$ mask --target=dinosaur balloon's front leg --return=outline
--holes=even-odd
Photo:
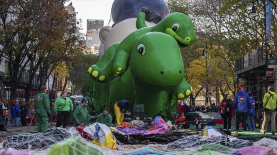
[[[192,92],[192,88],[188,82],[186,81],[185,76],[182,81],[175,89],[171,90],[171,95],[172,95],[174,99],[182,100],[187,98],[188,97],[189,97]]]
[[[88,70],[89,75],[95,80],[102,83],[106,82],[110,80],[112,76],[112,71],[113,61],[115,53],[116,50],[119,44],[120,43],[115,43],[117,44],[112,45],[105,53],[101,59],[94,65],[91,66]]]
[[[116,50],[115,58],[114,56],[114,61],[112,69],[112,72],[115,77],[123,74],[126,70],[127,62],[130,56],[130,54],[121,49],[117,51]]]

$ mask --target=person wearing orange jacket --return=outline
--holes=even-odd
[[[233,111],[232,100],[230,99],[230,95],[228,94],[226,94],[225,97],[222,102],[220,106],[220,108],[223,114],[224,118],[224,130],[227,130],[227,124],[228,126],[228,130],[231,130],[231,119],[233,116]]]

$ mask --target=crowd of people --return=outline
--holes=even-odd
[[[78,102],[74,102],[75,98],[71,96],[71,93],[62,92],[60,96],[56,100],[54,106],[54,113],[57,117],[56,127],[61,127],[66,128],[69,121],[75,121],[75,126],[82,125],[87,125],[91,120],[96,119],[92,115],[94,108],[93,104],[94,100],[90,98],[90,93],[88,92],[85,97],[81,100],[81,104],[78,104]],[[50,106],[49,101],[49,96],[47,95],[47,91],[46,86],[42,86],[40,92],[35,96],[34,100],[34,104],[36,123],[38,132],[45,132],[48,128],[48,120],[51,114]],[[18,100],[16,100],[11,107],[12,123],[12,127],[19,127],[19,120],[21,120],[21,126],[27,126],[26,119],[27,114],[28,116],[28,106],[23,101],[20,106]],[[104,108],[103,113],[99,114],[95,121],[110,126],[112,122],[112,116],[107,112],[109,112],[108,108]],[[8,103],[4,101],[0,98],[1,108],[4,107],[9,110]]]
[[[112,117],[109,113],[109,109],[107,107],[103,108],[103,112],[97,116],[93,116],[95,108],[94,107],[94,98],[91,98],[89,92],[87,92],[85,97],[83,97],[80,104],[76,101],[75,103],[75,97],[70,94],[71,93],[62,92],[60,96],[56,99],[54,104],[53,113],[57,118],[56,127],[61,127],[66,128],[69,122],[75,122],[73,126],[84,126],[88,124],[93,121],[101,123],[110,126],[112,123]],[[51,114],[51,110],[49,100],[49,96],[47,95],[47,91],[46,86],[42,86],[40,91],[34,98],[34,106],[36,122],[38,132],[45,132],[48,128],[48,121]],[[26,119],[27,114],[28,116],[28,106],[23,102],[19,106],[19,101],[15,100],[11,107],[12,123],[12,127],[19,127],[19,122],[21,119],[21,126],[27,126]],[[131,115],[129,108],[129,101],[123,100],[118,102],[114,104],[116,118],[116,122],[120,125],[123,121],[125,115]],[[1,109],[9,109],[8,103],[0,98]]]
[[[264,134],[267,130],[268,121],[271,120],[271,131],[273,135],[275,135],[276,129],[276,125],[275,120],[277,108],[276,107],[277,97],[272,86],[268,87],[268,91],[264,96],[263,102],[256,101],[251,92],[246,93],[241,85],[238,89],[239,91],[232,100],[230,95],[226,94],[221,102],[217,107],[213,102],[212,106],[207,107],[201,106],[203,107],[198,106],[194,108],[185,104],[178,103],[177,106],[178,115],[182,116],[182,112],[186,113],[189,112],[199,111],[204,113],[209,112],[218,112],[224,120],[224,124],[223,126],[224,130],[231,130],[231,121],[233,118],[236,123],[236,131],[239,131],[240,123],[242,123],[243,129],[245,131],[255,131],[256,123],[261,124],[260,122],[262,121],[260,132]],[[61,127],[66,128],[69,121],[74,121],[76,126],[77,125],[85,126],[93,120],[97,122],[105,124],[109,127],[112,123],[112,117],[109,113],[109,108],[103,108],[103,112],[97,116],[93,116],[94,106],[94,98],[91,98],[89,92],[87,92],[85,97],[83,97],[79,105],[78,102],[74,102],[75,99],[70,93],[62,92],[60,96],[56,100],[54,106],[54,113],[57,117],[56,127]],[[48,94],[46,87],[42,85],[40,93],[36,95],[34,99],[35,105],[34,104],[38,132],[44,132],[48,127],[48,120],[51,113]],[[17,99],[11,108],[12,120],[12,126],[17,127],[19,123],[18,124],[20,118],[22,126],[26,126],[26,117],[28,113],[28,107],[23,101],[20,107]],[[117,125],[122,124],[125,115],[131,115],[129,108],[129,101],[123,100],[114,104],[115,115]],[[1,105],[8,108],[8,104],[0,100]]]
[[[264,134],[267,130],[267,125],[269,120],[271,120],[271,131],[274,136],[276,132],[276,120],[275,122],[277,107],[276,109],[277,100],[277,96],[274,91],[274,88],[270,86],[268,88],[268,92],[264,94],[263,102],[259,101],[256,101],[252,93],[244,91],[242,86],[238,87],[239,92],[235,96],[233,101],[228,93],[227,93],[221,103],[217,107],[213,102],[212,106],[207,107],[201,106],[197,106],[194,108],[185,105],[186,109],[191,112],[193,111],[197,111],[205,113],[208,112],[217,112],[221,114],[221,116],[224,120],[224,124],[223,126],[224,130],[231,130],[231,121],[233,118],[236,123],[236,131],[239,131],[240,123],[242,123],[243,131],[253,132],[256,128],[256,124],[261,125],[260,132]]]
[[[65,128],[68,126],[68,122],[70,121],[74,121],[76,126],[84,126],[88,124],[94,119],[96,118],[92,116],[93,110],[94,110],[94,106],[93,104],[94,100],[90,98],[90,93],[88,92],[85,97],[83,97],[80,104],[77,102],[74,103],[74,100],[73,96],[72,98],[70,93],[62,92],[60,96],[56,100],[54,106],[54,112],[57,116],[57,120],[56,127],[61,127]],[[35,110],[37,122],[37,128],[38,132],[44,132],[48,127],[48,119],[50,114],[51,114],[48,95],[46,94],[47,90],[45,86],[41,86],[41,92],[37,95],[36,96],[34,101],[35,103]],[[112,116],[107,112],[109,112],[108,108],[104,108],[102,113],[98,115],[96,122],[102,123],[108,125],[106,126],[110,126],[112,122]]]
[[[274,91],[274,88],[270,86],[268,89],[268,91],[264,96],[263,102],[256,102],[254,97],[252,93],[250,92],[247,93],[244,91],[242,85],[241,87],[240,85],[238,94],[235,95],[233,102],[230,98],[230,95],[226,95],[224,99],[220,105],[220,109],[223,117],[224,119],[224,129],[227,130],[231,130],[231,118],[235,115],[236,125],[236,131],[239,131],[239,126],[241,121],[242,122],[243,130],[246,131],[251,132],[255,131],[256,125],[256,121],[259,125],[261,120],[262,121],[263,121],[260,132],[264,134],[267,130],[267,125],[269,120],[271,120],[271,129],[272,135],[275,135],[276,129],[276,121],[275,123],[276,111],[277,111],[276,106],[277,96]],[[234,111],[236,114],[234,115]]]

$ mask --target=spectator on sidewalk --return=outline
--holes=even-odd
[[[21,122],[22,126],[27,126],[26,121],[26,117],[28,113],[28,108],[26,104],[25,105],[25,101],[23,101],[22,106],[21,104],[20,108]]]
[[[227,128],[229,130],[231,130],[231,119],[233,115],[233,109],[232,102],[234,102],[230,99],[230,95],[228,94],[226,94],[225,97],[220,105],[221,105],[221,107],[224,119],[224,129],[226,132]]]
[[[222,119],[224,119],[223,110],[221,107],[222,107],[221,104],[223,103],[219,103],[219,111],[218,111],[221,116]]]
[[[2,108],[3,110],[4,105],[4,101],[3,103],[1,97],[0,99],[0,106],[1,104],[0,108]]]
[[[17,99],[13,105],[12,104],[11,112],[13,117],[12,120],[12,126],[14,127],[18,127],[18,126],[20,115],[19,104],[18,106],[19,101]]]
[[[256,101],[255,109],[256,113],[256,118],[259,123],[262,119],[264,108],[263,110],[263,105],[261,101]]]
[[[9,105],[7,100],[3,100],[3,101],[5,108],[5,109],[9,109]]]
[[[266,129],[267,131],[267,125],[270,117],[271,119],[271,127],[272,135],[275,135],[276,129],[276,123],[273,122],[275,122],[276,112],[275,113],[276,106],[277,96],[274,91],[274,88],[271,86],[268,87],[268,92],[264,95],[263,104],[264,109],[265,107],[264,114],[264,119],[262,125],[262,127],[260,131],[263,134],[265,134]]]
[[[238,89],[239,91],[237,95],[235,97],[233,103],[233,107],[237,109],[236,114],[236,131],[239,131],[239,126],[241,119],[242,121],[243,126],[243,130],[246,131],[247,131],[247,127],[246,123],[247,119],[247,112],[251,105],[251,100],[248,94],[244,91],[242,86],[241,85]],[[242,119],[241,118],[242,116]]]
[[[180,118],[181,116],[182,118],[183,111],[184,113],[183,105],[180,104],[182,104],[182,100],[178,100],[177,105],[177,110]]]
[[[255,100],[252,93],[250,92],[246,93],[248,94],[252,102],[250,108],[248,110],[247,115],[247,119],[248,131],[255,131],[255,123],[254,119],[255,113]]]

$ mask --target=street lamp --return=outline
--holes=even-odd
[[[256,16],[256,10],[254,5],[254,1],[253,4],[251,14],[252,16]]]
[[[266,11],[266,0],[262,0],[264,7],[263,6],[264,10],[264,20],[265,18],[264,23],[264,29],[265,33],[264,31],[265,37],[265,46],[266,58],[265,63],[266,67],[266,71],[268,71],[268,61],[270,61],[268,58],[267,42],[268,41],[266,37],[267,35],[267,31],[266,26],[267,28],[266,19],[267,19],[266,14],[267,14]],[[254,15],[256,14],[256,10],[254,4],[255,0],[253,3],[251,14]],[[267,75],[266,77],[266,93],[268,90],[268,84],[269,86],[268,81],[269,81]]]
[[[203,50],[202,57],[205,58],[205,53],[204,52],[206,49],[206,54],[207,58],[206,61],[207,75],[207,79],[206,94],[206,103],[208,103],[208,89],[209,83],[208,79],[209,69],[209,57],[207,47],[207,42],[205,42],[206,44],[205,50]]]
[[[274,56],[273,53],[271,53],[270,58],[269,60],[270,64],[274,64],[275,62]]]
[[[73,71],[72,76],[71,87],[71,95],[74,96],[73,87],[72,86],[73,86],[74,72],[74,67],[75,63],[73,61],[72,65]]]
[[[202,57],[205,58],[205,52],[204,54],[205,50],[203,49]]]

